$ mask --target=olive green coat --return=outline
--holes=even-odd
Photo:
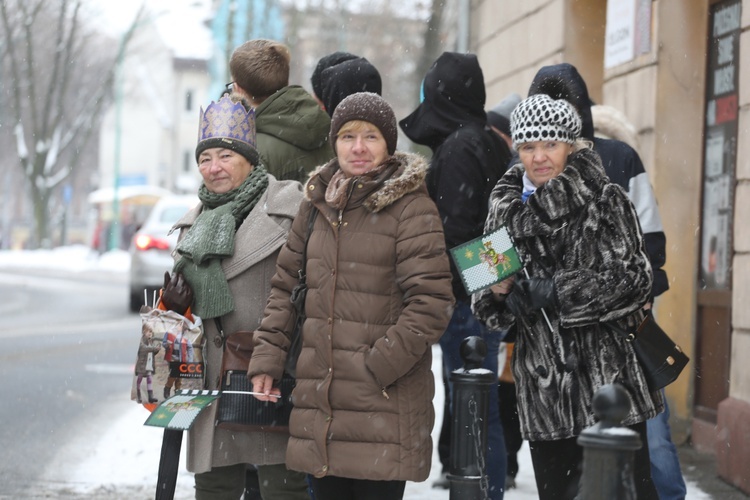
[[[329,161],[334,155],[328,140],[330,125],[330,118],[319,106],[315,100],[300,86],[287,86],[275,93],[260,104],[256,109],[257,148],[269,173],[281,180],[289,179],[304,182],[315,168]]]

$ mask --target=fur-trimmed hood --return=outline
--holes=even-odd
[[[598,104],[591,106],[591,111],[593,122],[595,136],[607,139],[612,139],[624,142],[637,151],[639,148],[637,131],[633,125],[621,111],[609,105]]]
[[[426,189],[424,183],[427,173],[428,163],[420,154],[397,152],[384,161],[384,167],[381,174],[372,179],[362,178],[364,182],[363,192],[359,194],[352,193],[350,204],[361,204],[373,213],[377,213],[406,195],[420,189]],[[319,202],[324,203],[325,192],[334,173],[340,169],[338,159],[335,158],[328,163],[319,167],[311,173],[305,187],[305,197],[314,203]]]

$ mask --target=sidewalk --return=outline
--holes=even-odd
[[[750,496],[744,494],[743,492],[719,478],[716,472],[716,459],[714,455],[697,451],[690,444],[686,444],[677,447],[684,478],[687,482],[695,484],[707,496],[701,497],[695,497],[688,495],[688,498],[706,498],[726,500],[743,500],[750,499]]]
[[[66,484],[66,489],[94,491],[92,498],[98,497],[96,492],[105,493],[114,500],[151,497],[160,448],[161,434],[157,429],[143,426],[147,413],[123,396],[105,418],[97,419],[101,432],[88,433],[73,440],[70,447],[61,451],[60,459],[48,474],[56,479],[53,483]],[[100,257],[91,255],[84,247],[74,247],[48,251],[22,252],[0,252],[0,272],[18,278],[29,276],[49,278],[74,275],[85,280],[127,282],[127,253],[113,252]],[[716,475],[716,461],[714,455],[698,452],[689,445],[682,445],[677,448],[688,489],[687,500],[719,499],[724,500],[746,500],[750,497],[722,480]],[[537,498],[528,448],[525,444],[519,455],[521,469],[517,478],[519,487],[506,493],[506,500],[521,500]],[[431,484],[440,475],[440,466],[435,449],[430,478],[424,483],[408,483],[405,500],[449,500],[449,491],[432,489]],[[433,437],[436,443],[439,432],[443,397],[440,385],[440,349],[434,348],[433,367],[437,383],[435,399],[436,419]],[[177,499],[192,498],[192,476],[184,470],[184,462],[181,468]],[[141,497],[136,492],[142,492],[146,495]],[[91,435],[100,437],[92,440]]]

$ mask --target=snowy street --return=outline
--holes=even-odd
[[[105,325],[107,335],[117,335],[124,350],[120,360],[108,362],[97,355],[89,355],[85,364],[73,366],[75,371],[83,371],[85,379],[101,382],[107,390],[92,406],[76,389],[64,391],[63,404],[83,407],[85,417],[74,421],[63,429],[48,429],[49,436],[33,436],[43,445],[53,437],[60,442],[49,461],[40,457],[27,457],[35,466],[43,469],[40,479],[24,490],[24,495],[6,495],[5,488],[0,487],[0,499],[33,498],[64,498],[74,500],[92,500],[106,497],[115,500],[153,499],[158,469],[162,429],[142,425],[148,416],[147,410],[128,399],[139,332],[139,317],[126,311],[127,256],[120,252],[95,258],[82,246],[53,251],[23,252],[0,252],[0,285],[7,299],[3,312],[8,323],[0,329],[0,336],[15,348],[22,349],[34,339],[44,338],[56,342],[93,343],[88,336],[96,332],[97,325]],[[110,312],[94,322],[79,318],[80,326],[61,318],[64,314],[60,304],[81,299],[70,295],[69,289],[88,290],[98,282],[106,282],[115,293],[107,294],[87,292],[87,298],[96,295],[97,307]],[[516,479],[518,487],[507,492],[505,498],[510,500],[538,498],[528,448],[525,444],[519,455],[520,471]],[[433,489],[430,484],[440,476],[440,465],[435,445],[430,478],[422,483],[407,483],[405,500],[449,500],[449,490]],[[442,420],[443,399],[440,348],[433,346],[433,371],[438,384],[434,401],[436,419],[433,437],[436,444]],[[183,456],[175,499],[182,500],[193,498],[193,478],[185,469]],[[688,500],[700,500],[712,498],[700,490],[694,482],[688,481]],[[45,307],[31,318],[25,309],[34,307],[34,298],[44,294]],[[0,470],[9,468],[9,457],[5,456]],[[72,374],[62,373],[66,385]],[[54,421],[58,415],[46,415]],[[132,343],[127,337],[132,329]],[[21,452],[5,449],[5,453]],[[32,413],[29,418],[41,418]]]

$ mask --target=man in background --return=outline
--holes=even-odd
[[[511,157],[508,145],[489,129],[484,108],[486,97],[483,74],[475,54],[444,52],[435,62],[425,76],[423,83],[423,100],[416,110],[400,122],[401,129],[413,142],[430,147],[433,153],[426,181],[430,197],[435,201],[443,223],[446,247],[450,249],[482,235],[488,212],[488,202],[491,191],[506,169]],[[444,373],[449,373],[464,366],[459,354],[460,343],[469,336],[480,336],[485,340],[488,350],[483,367],[494,372],[497,381],[498,363],[498,348],[502,334],[487,330],[472,314],[470,297],[464,287],[458,270],[451,259],[451,267],[456,305],[449,325],[439,342],[443,353]],[[490,389],[488,428],[488,449],[485,472],[488,478],[490,500],[503,499],[506,473],[506,453],[499,411],[497,386]]]
[[[325,163],[334,156],[328,140],[331,119],[318,105],[314,99],[300,85],[289,85],[289,79],[291,55],[287,47],[279,42],[263,39],[255,39],[246,42],[235,49],[230,59],[229,66],[232,78],[232,91],[241,95],[254,107],[257,131],[257,145],[263,164],[271,174],[279,180],[296,180],[303,182],[314,168]]]

